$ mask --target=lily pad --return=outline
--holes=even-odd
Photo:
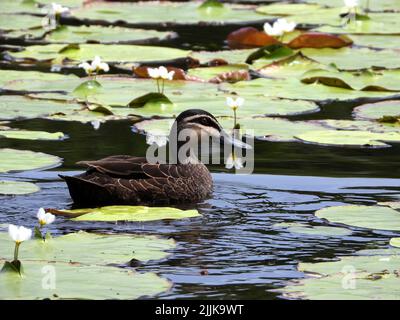
[[[63,80],[61,79],[68,80],[77,79],[76,75],[64,75],[53,73],[49,73],[33,71],[28,71],[6,70],[0,70],[0,87],[3,87],[4,84],[11,82],[15,80],[33,81],[42,80],[52,81],[57,80]]]
[[[394,50],[382,50],[378,51],[367,48],[349,48],[336,49],[324,48],[326,49],[315,49],[307,48],[301,50],[302,54],[311,59],[326,65],[334,64],[339,70],[351,70],[368,69],[373,67],[391,69],[400,68],[400,59],[398,59],[398,53]]]
[[[353,41],[355,45],[381,49],[400,49],[400,35],[378,35],[374,34],[360,35],[351,34],[350,37]]]
[[[18,130],[14,129],[4,130],[0,127],[0,138],[2,137],[10,139],[36,140],[62,140],[66,138],[66,137],[63,132],[59,132],[51,133],[43,131]]]
[[[22,195],[34,193],[39,191],[40,189],[38,186],[32,183],[19,181],[1,180],[0,181],[0,195]]]
[[[227,65],[218,66],[212,67],[207,67],[193,68],[188,70],[188,76],[198,78],[202,80],[209,81],[221,75],[228,73],[233,73],[243,71],[247,71],[249,67],[245,64],[231,65]]]
[[[270,141],[283,141],[288,142],[293,141],[297,141],[296,136],[306,132],[319,131],[324,129],[324,127],[316,123],[301,121],[289,121],[285,119],[277,118],[255,117],[253,118],[248,117],[244,118],[238,118],[237,122],[239,123],[243,133]],[[159,135],[161,134],[168,135],[173,122],[171,119],[158,119],[156,120],[148,120],[139,122],[134,125],[139,131],[141,131],[152,134],[153,132]],[[217,119],[223,127],[228,129],[233,127],[233,118],[224,118]]]
[[[400,143],[400,131],[396,132],[387,132],[381,133],[365,131],[361,131],[341,130],[333,131],[323,130],[325,131],[307,132],[303,133],[295,136],[297,138],[305,142],[323,145],[357,147],[385,147],[389,146],[383,142],[395,142]]]
[[[349,235],[353,232],[347,229],[338,227],[322,226],[313,226],[301,223],[280,223],[273,225],[273,227],[284,228],[290,233],[310,235],[311,236],[345,236]]]
[[[331,33],[336,34],[352,34],[363,35],[374,34],[374,36],[387,35],[396,35],[400,34],[400,23],[395,22],[385,21],[384,17],[378,17],[381,19],[372,18],[371,20],[351,22],[343,26],[322,26],[315,29],[315,31]]]
[[[12,14],[8,14],[0,13],[0,29],[6,31],[15,30],[19,30],[23,29],[25,30],[33,28],[42,28],[42,23],[43,17],[34,16],[32,15]],[[2,4],[3,7],[3,1]]]
[[[268,77],[279,78],[301,78],[305,72],[316,69],[336,69],[332,67],[323,65],[300,55],[297,55],[290,57],[264,66],[257,71],[261,74]]]
[[[397,81],[400,77],[400,70],[365,71],[363,72],[345,72],[321,70],[310,70],[302,76],[302,82],[307,83],[311,83],[318,82],[330,86],[339,87],[356,90],[375,91],[400,91],[400,83]]]
[[[82,109],[81,105],[74,103],[63,103],[54,101],[46,100],[39,100],[31,99],[21,96],[13,96],[5,95],[0,97],[0,108],[1,110],[0,119],[8,120],[17,119],[25,119],[42,118],[47,117],[60,112],[69,113],[67,112],[72,112],[78,109]],[[32,80],[27,81],[27,83],[32,82]]]
[[[211,51],[194,51],[190,53],[190,57],[198,60],[202,64],[206,64],[211,62],[214,60],[220,60],[224,61],[229,64],[244,64],[247,58],[255,49],[240,49],[238,50],[233,50]]]
[[[377,1],[369,1],[369,9],[372,11],[385,11],[383,10],[391,11],[395,10],[399,11],[400,9],[400,1],[398,0],[381,0]],[[304,2],[308,3],[319,4],[324,6],[333,7],[343,7],[344,3],[343,4],[343,0],[304,0]],[[361,5],[365,7],[365,0],[364,1],[360,1]]]
[[[363,256],[359,255],[347,257],[343,257],[338,261],[330,262],[308,263],[299,263],[298,270],[314,276],[299,281],[280,290],[285,297],[291,298],[331,300],[394,300],[398,300],[400,296],[398,271],[398,267],[400,260],[399,255],[393,255],[391,249],[383,250],[383,254]]]
[[[251,7],[226,4],[217,8],[212,6],[200,7],[200,2],[188,2],[184,3],[164,2],[114,3],[101,2],[87,5],[72,11],[73,16],[85,22],[89,21],[94,22],[102,21],[110,23],[122,22],[131,26],[138,25],[182,25],[215,24],[221,25],[257,22],[261,22],[266,20],[265,16],[256,14]]]
[[[171,39],[175,35],[170,32],[162,32],[154,30],[150,30],[126,28],[109,26],[99,26],[93,25],[91,26],[63,26],[47,34],[43,41],[51,43],[91,43],[114,44],[120,43],[141,44],[152,43],[163,40]]]
[[[390,92],[359,91],[342,88],[326,86],[319,83],[305,84],[294,78],[290,78],[288,79],[257,79],[249,81],[243,81],[232,84],[222,84],[221,87],[225,90],[235,92],[241,96],[258,95],[263,95],[267,97],[277,97],[291,99],[300,99],[317,101],[334,100],[342,101],[359,99],[360,98],[379,98],[395,96],[395,94]]]
[[[393,117],[400,117],[400,100],[388,100],[384,101],[375,103],[366,104],[356,107],[353,111],[354,116],[358,119],[377,120],[381,119],[386,116]]]
[[[67,58],[70,60],[67,64],[76,65],[83,61],[91,60],[96,56],[100,56],[105,62],[144,62],[165,61],[188,57],[189,51],[171,48],[151,46],[129,45],[116,45],[94,44],[80,44],[82,45],[67,48],[65,44],[49,44],[47,45],[37,45],[25,47],[25,50],[18,52],[9,52],[10,57],[17,60],[22,60],[27,59],[31,62],[38,61],[51,61],[54,63],[60,63]]]
[[[348,205],[344,206],[339,206],[329,207],[319,210],[315,213],[317,217],[329,220],[331,222],[344,224],[357,227],[374,229],[383,230],[400,231],[400,212],[389,207],[385,206],[375,206],[353,205]]]
[[[22,277],[15,273],[0,273],[0,298],[10,300],[26,300],[49,299],[53,300],[66,299],[92,299],[96,300],[113,299],[136,299],[142,296],[152,296],[168,290],[171,286],[169,282],[153,273],[139,273],[128,270],[113,267],[95,266],[76,265],[68,263],[38,262],[24,262],[24,276]]]
[[[0,173],[4,173],[17,171],[36,170],[40,169],[44,169],[57,166],[61,163],[61,159],[55,156],[50,155],[43,153],[35,152],[24,150],[19,150],[3,148],[4,149],[0,149]]]
[[[196,210],[182,210],[174,208],[162,207],[127,206],[109,206],[100,208],[88,209],[64,210],[59,212],[66,214],[75,216],[80,215],[72,219],[75,221],[150,221],[168,219],[181,219],[201,216]]]
[[[65,263],[74,263],[90,265],[128,265],[132,259],[142,261],[157,260],[165,258],[169,255],[165,250],[172,250],[175,246],[175,241],[171,239],[162,239],[155,236],[145,236],[121,234],[115,235],[95,234],[81,231],[53,238],[47,241],[30,241],[23,244],[20,249],[20,256],[25,261],[51,261]],[[7,234],[3,233],[0,236],[0,241],[2,245],[0,249],[0,257],[7,260],[11,254],[10,249],[14,244]]]

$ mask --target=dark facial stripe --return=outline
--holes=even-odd
[[[186,123],[194,123],[202,125],[202,126],[215,128],[216,130],[221,131],[221,128],[217,121],[213,118],[207,115],[197,115],[189,117],[188,117],[182,120]]]

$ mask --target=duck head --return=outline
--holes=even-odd
[[[210,113],[204,110],[198,109],[190,109],[183,112],[176,118],[171,130],[169,138],[170,151],[170,155],[175,156],[176,163],[182,163],[189,162],[194,163],[199,162],[200,156],[212,153],[216,146],[220,147],[221,145],[250,150],[251,146],[234,137],[225,131],[214,116]]]

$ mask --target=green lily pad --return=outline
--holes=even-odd
[[[306,13],[310,14],[323,8],[319,4],[296,3],[275,3],[267,5],[258,7],[256,11],[263,14],[281,16],[290,16],[300,14],[306,14]]]
[[[32,15],[6,14],[0,13],[0,29],[6,31],[15,30],[19,30],[23,29],[24,30],[34,28],[42,28],[42,23],[43,17],[33,16]]]
[[[150,221],[168,219],[181,219],[201,216],[196,210],[182,210],[174,208],[162,207],[127,206],[109,206],[107,207],[88,209],[63,210],[62,213],[73,216],[80,215],[72,219],[75,221]]]
[[[180,25],[217,24],[233,24],[265,21],[266,17],[253,12],[252,7],[241,6],[226,4],[222,7],[215,8],[215,7],[200,8],[199,2],[176,3],[162,2],[115,3],[99,2],[101,3],[90,4],[72,11],[73,16],[83,21],[105,21],[109,23],[123,22],[130,25],[157,25],[161,24]]]
[[[243,132],[249,135],[254,135],[255,137],[270,141],[283,141],[288,142],[297,140],[295,136],[305,132],[318,131],[323,130],[324,127],[316,123],[301,121],[289,121],[285,119],[277,118],[256,117],[254,118],[246,117],[248,118],[238,118],[238,122]],[[173,119],[155,119],[153,120],[147,120],[135,123],[134,127],[138,129],[140,132],[153,133],[168,135],[171,127],[173,123]],[[233,127],[233,118],[219,118],[218,120],[223,127],[229,129]]]
[[[347,131],[349,130],[356,131],[365,131],[379,133],[400,132],[399,126],[395,124],[383,123],[374,121],[356,120],[345,120],[329,119],[324,120],[316,120],[315,122],[319,123],[325,127],[335,129]]]
[[[390,245],[394,247],[400,248],[400,238],[398,237],[390,239]]]
[[[400,101],[396,100],[389,100],[375,103],[366,104],[356,107],[353,111],[354,116],[358,119],[377,120],[381,119],[386,116],[393,117],[400,117]]]
[[[255,49],[241,49],[239,50],[234,50],[212,51],[194,51],[190,53],[190,57],[198,60],[202,64],[206,64],[214,60],[220,59],[226,61],[227,63],[235,65],[240,64],[245,64],[246,59]]]
[[[308,225],[301,223],[280,223],[272,225],[273,227],[284,228],[291,233],[300,234],[312,235],[321,236],[344,236],[349,235],[353,232],[347,229],[338,227],[320,226],[314,226]]]
[[[0,173],[4,173],[18,171],[35,170],[48,168],[57,166],[57,165],[61,164],[61,159],[55,156],[50,155],[43,153],[35,152],[24,150],[19,150],[3,148],[4,149],[0,149]]]
[[[223,74],[228,73],[232,73],[240,71],[246,71],[248,70],[248,66],[244,64],[232,65],[226,65],[211,67],[204,67],[189,69],[187,73],[189,75],[187,76],[198,78],[202,80],[208,81],[213,79]]]
[[[67,64],[77,65],[82,61],[87,61],[91,60],[96,56],[100,56],[105,62],[145,62],[164,61],[187,57],[189,51],[171,48],[151,46],[129,45],[116,45],[94,44],[82,44],[78,46],[68,47],[64,44],[50,44],[48,45],[37,45],[25,47],[25,50],[18,52],[8,52],[11,58],[18,60],[30,59],[28,61],[45,61],[49,60],[55,63],[60,63],[67,58],[70,60]]]
[[[357,46],[362,46],[381,49],[400,49],[400,35],[382,35],[370,34],[372,35],[366,34],[358,34],[360,35],[351,34],[350,37]]]
[[[307,132],[303,133],[295,136],[297,138],[305,142],[323,145],[357,147],[385,147],[389,146],[383,142],[400,142],[400,131],[396,132],[387,132],[381,133],[365,131],[361,131],[341,130],[333,131],[323,130],[325,131]]]
[[[39,14],[41,13],[41,9],[40,9],[35,1],[13,0],[2,0],[2,13],[30,13]]]
[[[398,0],[381,0],[377,1],[369,1],[369,9],[372,11],[385,11],[383,10],[391,11],[395,10],[399,11],[400,9],[400,1]],[[343,0],[304,0],[304,2],[308,3],[319,4],[324,6],[333,7],[341,7],[345,6]],[[364,0],[359,2],[363,8],[366,4],[366,0]]]
[[[0,106],[1,110],[0,119],[10,120],[17,119],[25,119],[42,118],[50,116],[61,112],[65,113],[72,112],[78,109],[82,109],[81,105],[74,103],[64,103],[53,101],[47,100],[39,100],[31,99],[21,96],[10,96],[6,95],[4,96],[0,96]],[[32,80],[27,81],[27,83],[32,82]]]
[[[76,233],[73,233],[53,238],[45,242],[41,241],[29,241],[21,245],[19,257],[25,261],[36,261],[40,260],[67,263],[69,262],[90,265],[110,265],[108,264],[123,265],[128,264],[133,259],[144,261],[163,259],[169,255],[165,250],[172,250],[175,246],[175,241],[171,239],[162,239],[155,236],[149,236],[129,235],[123,234],[113,235],[95,234],[81,231]],[[9,259],[13,246],[13,242],[6,233],[1,233],[0,238],[1,245],[0,256],[3,259]]]
[[[279,78],[301,78],[305,72],[316,69],[326,68],[327,69],[334,69],[333,67],[325,66],[321,64],[300,55],[296,55],[264,66],[257,71],[263,75],[268,77]]]
[[[39,191],[40,189],[38,186],[32,183],[27,182],[15,181],[4,180],[0,180],[0,195],[22,195],[34,193]]]
[[[346,257],[342,257],[339,261],[329,262],[307,263],[299,263],[298,270],[315,276],[300,280],[296,283],[287,286],[279,291],[287,298],[303,299],[328,300],[398,300],[400,296],[400,278],[397,276],[399,268],[400,256],[392,254],[392,250],[386,249],[379,255],[371,255],[365,256],[361,255]]]
[[[400,70],[385,70],[373,72],[374,71],[354,72],[345,72],[321,70],[311,70],[302,75],[302,82],[307,83],[311,83],[318,82],[330,86],[339,87],[356,90],[377,91],[400,91],[400,83],[397,81],[400,76]]]
[[[95,300],[114,299],[136,299],[143,296],[152,296],[168,290],[171,286],[169,282],[153,273],[139,273],[128,270],[113,267],[95,266],[76,265],[68,263],[38,262],[24,262],[24,276],[22,277],[15,273],[0,273],[0,299],[15,300],[26,300],[49,299],[53,300],[64,299],[91,299]],[[54,273],[54,285],[51,279]]]
[[[348,205],[344,206],[339,206],[329,207],[319,210],[315,213],[317,217],[329,220],[331,222],[344,224],[357,227],[381,230],[385,230],[400,231],[400,212],[389,207],[385,206],[374,206],[352,205]]]
[[[359,99],[360,98],[367,98],[390,97],[396,94],[389,92],[359,91],[342,88],[326,86],[319,83],[305,84],[294,78],[289,78],[287,79],[257,79],[249,81],[243,81],[232,84],[222,84],[221,88],[228,91],[235,92],[240,95],[245,97],[251,95],[263,95],[267,97],[277,97],[291,99],[300,99],[317,101],[334,100],[342,101]]]
[[[44,80],[50,81],[66,79],[67,80],[77,79],[76,75],[64,75],[53,73],[49,73],[33,71],[28,71],[6,70],[0,70],[0,87],[3,87],[4,84],[17,80],[31,81]]]
[[[93,25],[91,26],[65,26],[49,33],[44,39],[46,42],[53,43],[103,43],[101,44],[129,43],[144,44],[157,41],[165,40],[173,37],[173,33],[169,32],[162,32],[154,30],[150,30],[126,28],[109,26],[99,26]]]
[[[0,138],[2,137],[12,139],[35,140],[62,140],[66,138],[67,137],[63,134],[65,133],[59,132],[51,133],[43,131],[18,130],[15,129],[5,130],[0,127]]]
[[[324,49],[315,49],[307,48],[301,50],[302,54],[311,59],[326,65],[334,64],[339,70],[351,70],[368,69],[374,67],[393,69],[400,67],[400,59],[398,59],[398,53],[394,50],[382,50],[378,51],[367,48],[347,48],[335,49],[326,48]]]
[[[148,104],[139,108],[127,108],[128,104],[134,99],[149,93],[156,89],[155,81],[148,79],[138,79],[101,76],[96,79],[101,83],[102,89],[94,95],[88,96],[88,101],[106,106],[113,106],[112,111],[114,115],[106,118],[134,116],[148,117],[159,116],[171,117],[176,116],[184,110],[192,108],[199,108],[211,112],[217,116],[232,116],[232,110],[226,106],[226,95],[219,91],[217,85],[209,83],[202,83],[190,81],[169,81],[165,83],[165,94],[171,100],[173,104],[158,103]],[[250,95],[246,100],[245,107],[237,112],[242,116],[265,115],[293,115],[316,112],[320,109],[314,102],[288,100]],[[68,100],[73,98],[72,91],[83,81],[78,79],[73,81],[34,81],[23,81],[13,82],[6,85],[7,90],[29,90],[33,92],[48,91],[56,93],[50,94],[35,95],[35,97],[62,99]],[[51,119],[92,120],[89,115],[93,116],[93,112],[71,110],[50,116]],[[59,94],[54,91],[66,91],[65,95]],[[100,119],[104,119],[105,115],[99,115]]]
[[[377,36],[384,35],[396,35],[400,34],[400,23],[389,22],[382,19],[380,20],[374,20],[358,21],[347,24],[343,26],[322,26],[315,29],[315,31],[329,33],[340,34],[371,35]],[[353,38],[353,36],[350,37]]]

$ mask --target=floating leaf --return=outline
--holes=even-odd
[[[359,106],[354,109],[353,113],[357,119],[378,120],[384,117],[396,117],[396,118],[400,117],[400,101],[396,100],[389,100],[375,103],[366,104]]]
[[[348,205],[344,206],[339,206],[329,207],[319,210],[315,213],[317,217],[329,220],[331,222],[344,224],[357,227],[384,230],[400,231],[400,212],[385,206],[374,206],[352,205]]]
[[[366,256],[360,255],[345,257],[341,257],[339,261],[311,263],[299,263],[298,270],[314,276],[303,279],[292,285],[289,285],[279,291],[287,298],[295,298],[321,300],[390,300],[399,299],[400,293],[399,287],[400,281],[398,274],[398,267],[400,260],[399,255],[393,254],[393,250],[382,250],[381,254],[375,254]]]
[[[400,91],[400,84],[397,80],[400,76],[400,70],[364,71],[366,72],[344,72],[321,70],[311,70],[304,74],[302,78],[302,82],[307,83],[311,83],[318,82],[330,86],[339,87],[356,90],[375,91]]]
[[[164,2],[114,3],[103,2],[93,4],[89,4],[73,11],[73,16],[85,22],[90,21],[104,21],[110,23],[123,22],[131,26],[138,25],[158,25],[162,24],[175,25],[221,24],[237,24],[245,22],[249,24],[252,22],[260,22],[265,21],[265,16],[256,14],[251,7],[240,6],[228,4],[221,6],[215,3],[211,5],[206,4],[202,9],[197,2],[176,3]]]
[[[348,36],[353,40],[355,45],[381,49],[400,49],[400,45],[399,41],[400,37],[399,35],[390,35],[362,34],[360,35],[352,34]]]
[[[301,99],[318,101],[333,100],[344,101],[349,100],[353,100],[361,98],[374,98],[395,97],[395,93],[389,92],[359,91],[327,86],[319,83],[309,84],[305,84],[296,79],[290,78],[288,79],[257,79],[249,81],[243,81],[232,84],[222,84],[221,87],[226,90],[237,93],[239,95],[245,96],[256,95],[263,95],[267,97],[277,97],[291,99]]]
[[[66,80],[77,79],[76,75],[65,75],[53,73],[49,73],[33,71],[29,71],[7,70],[0,70],[0,85],[2,88],[5,83],[9,83],[15,80],[34,81],[45,80],[49,81],[58,80],[62,80],[62,79]]]
[[[203,80],[210,81],[214,79],[219,76],[221,76],[228,73],[232,73],[240,71],[246,71],[248,70],[248,66],[244,64],[232,65],[228,64],[228,65],[217,66],[213,67],[204,67],[189,69],[188,72],[188,76],[198,78]]]
[[[139,273],[129,270],[112,267],[78,265],[67,263],[39,262],[24,262],[24,277],[20,277],[18,274],[6,273],[0,273],[0,299],[14,300],[61,299],[92,299],[96,300],[113,299],[136,299],[142,296],[152,296],[168,290],[171,286],[169,282],[153,273]]]
[[[29,241],[23,244],[20,248],[19,256],[26,261],[50,261],[66,263],[75,263],[91,265],[128,265],[132,258],[141,261],[157,260],[165,258],[169,255],[165,250],[172,250],[175,246],[174,240],[170,239],[162,239],[155,236],[145,236],[121,234],[115,235],[95,234],[82,231],[52,238],[48,241]],[[0,233],[0,242],[2,245],[0,249],[0,258],[7,259],[12,252],[13,242],[6,233]],[[90,255],[86,254],[90,251]]]
[[[164,61],[187,57],[188,51],[173,48],[149,46],[131,45],[115,45],[93,44],[83,44],[79,45],[79,49],[76,47],[66,46],[62,44],[50,44],[48,45],[37,45],[25,47],[25,50],[17,52],[9,52],[10,57],[23,61],[28,58],[29,62],[42,61],[49,61],[53,60],[54,62],[61,61],[67,58],[70,60],[71,65],[77,65],[82,61],[88,61],[92,60],[94,56],[98,55],[106,62],[144,62]]]
[[[172,105],[173,103],[169,100],[167,96],[161,93],[158,93],[152,92],[139,97],[132,100],[128,105],[129,107],[134,108],[140,108],[149,106],[148,107],[150,108],[155,106],[156,108],[160,108],[160,109],[168,107],[168,105]]]
[[[350,48],[332,49],[328,48],[322,49],[313,49],[309,48],[301,50],[302,54],[311,59],[326,65],[335,64],[339,70],[351,70],[368,69],[373,67],[377,67],[391,69],[400,68],[400,59],[398,59],[398,53],[394,50],[383,50],[379,51],[366,48]]]
[[[62,140],[66,138],[67,137],[63,134],[65,133],[59,132],[51,133],[43,131],[18,130],[16,129],[8,130],[4,130],[0,128],[0,138],[2,137],[12,139],[34,140]]]
[[[128,206],[109,206],[100,208],[88,209],[64,210],[59,212],[69,215],[70,214],[74,215],[77,214],[82,214],[79,216],[72,219],[75,221],[150,221],[166,219],[181,219],[200,216],[197,210],[180,210],[175,208],[161,207]]]
[[[91,43],[114,44],[122,43],[137,44],[145,44],[173,38],[174,34],[170,32],[162,32],[154,30],[149,30],[126,28],[110,26],[102,26],[94,25],[86,26],[63,26],[47,34],[43,41],[53,43]]]
[[[90,96],[91,96],[95,95],[101,91],[102,87],[102,85],[96,80],[89,80],[82,83],[75,88],[72,92],[73,95],[79,98],[87,100],[86,99]]]
[[[341,48],[352,44],[352,41],[348,37],[342,36],[337,36],[332,34],[324,33],[311,32],[307,32],[300,35],[292,40],[288,43],[288,47],[293,49],[310,48]]]
[[[345,130],[329,131],[325,130],[323,131],[311,132],[307,132],[296,135],[296,138],[306,142],[311,143],[323,145],[341,146],[356,147],[385,147],[389,146],[383,142],[400,142],[400,131],[396,132],[383,132],[383,133],[364,131],[355,131]]]
[[[32,183],[27,182],[3,180],[0,180],[0,195],[22,195],[34,193],[39,191],[40,189],[38,186]]]
[[[43,153],[29,151],[25,150],[21,150],[9,149],[4,148],[0,150],[0,173],[5,173],[14,171],[18,171],[35,170],[48,168],[57,166],[61,163],[61,159],[55,156],[50,155]]]
[[[280,42],[273,37],[268,35],[264,32],[252,27],[244,27],[230,33],[227,38],[228,46],[232,49],[243,49],[259,47],[263,47],[268,45],[277,44]]]
[[[353,232],[347,229],[338,227],[320,226],[314,226],[308,225],[301,223],[279,223],[272,226],[274,227],[281,228],[285,228],[288,232],[298,234],[302,234],[314,236],[345,236],[349,235]]]
[[[267,63],[263,61],[270,61],[270,62],[293,55],[294,51],[291,49],[281,44],[275,44],[271,45],[268,45],[257,50],[250,54],[246,60],[246,63],[251,64],[256,60],[262,60],[265,65]]]

